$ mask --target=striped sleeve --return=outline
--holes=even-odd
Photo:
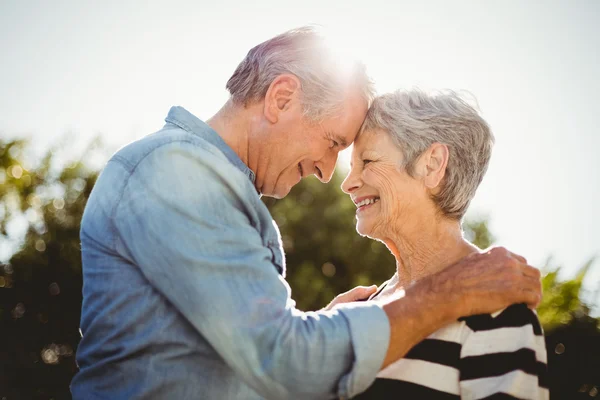
[[[547,400],[549,396],[547,377],[547,357],[543,332],[535,313],[522,304],[511,306],[496,314],[472,316],[464,319],[471,332],[462,345],[459,363],[461,398],[473,400],[484,399],[522,399]]]

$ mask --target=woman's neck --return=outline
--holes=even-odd
[[[476,247],[464,239],[459,221],[449,220],[445,218],[436,218],[431,223],[415,225],[412,229],[405,224],[391,232],[383,241],[396,259],[397,272],[389,284],[397,288],[406,287],[422,278],[442,270],[468,255],[479,251]]]

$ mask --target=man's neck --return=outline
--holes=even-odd
[[[251,126],[252,120],[251,110],[233,104],[232,100],[228,100],[222,108],[212,117],[205,122],[218,133],[223,140],[239,157],[250,169],[252,169],[250,157]]]
[[[269,151],[269,135],[270,129],[269,124],[263,116],[264,102],[258,102],[246,106],[234,104],[231,98],[213,117],[206,121],[209,126],[214,129],[225,142],[255,174],[255,186],[259,192],[263,185],[264,174],[270,164],[272,155]]]

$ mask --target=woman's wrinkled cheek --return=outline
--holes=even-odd
[[[380,212],[375,222],[373,231],[379,233],[384,233],[386,227],[393,221],[399,201],[398,190],[394,181],[394,170],[386,165],[375,166],[375,165],[364,172],[364,181],[370,186],[377,190],[377,194],[380,198]]]

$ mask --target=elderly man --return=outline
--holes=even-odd
[[[338,298],[333,309],[307,313],[295,309],[285,277],[285,261],[278,230],[259,196],[283,197],[303,178],[313,174],[326,183],[332,176],[339,151],[352,143],[364,119],[372,93],[370,82],[359,63],[346,68],[311,28],[288,31],[251,49],[226,85],[232,97],[215,116],[204,122],[178,106],[171,109],[163,129],[123,148],[111,158],[97,182],[85,210],[81,230],[84,281],[81,326],[83,337],[76,356],[80,369],[71,386],[74,399],[308,399],[349,398],[368,388],[379,370],[398,359],[430,333],[464,315],[491,312],[519,301],[535,306],[540,300],[539,272],[520,258],[501,248],[467,258],[407,289],[410,295],[381,302],[347,302],[367,294],[358,289]]]

